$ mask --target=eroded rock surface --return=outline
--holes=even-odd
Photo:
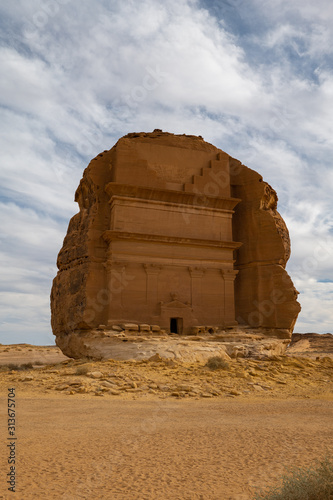
[[[243,243],[236,253],[236,260],[235,267],[238,271],[235,287],[236,318],[239,324],[246,324],[263,328],[273,329],[282,336],[293,330],[300,308],[297,298],[298,293],[285,269],[286,264],[290,256],[290,242],[289,233],[285,223],[277,209],[278,196],[272,187],[264,181],[258,173],[246,167],[236,160],[230,158],[231,170],[232,175],[230,179],[233,195],[241,200],[235,211],[233,218],[233,233],[236,240]]]
[[[205,336],[212,342],[212,335],[250,329],[267,337],[289,339],[300,308],[295,288],[284,268],[291,252],[288,229],[277,211],[277,195],[261,176],[200,137],[169,134],[157,130],[152,133],[127,134],[111,150],[105,151],[92,160],[86,169],[75,196],[81,210],[71,220],[57,263],[59,270],[53,284],[51,295],[52,326],[57,344],[68,357],[88,355],[89,338],[96,339],[96,329],[153,338],[171,334]],[[107,343],[114,344],[106,335],[103,341],[103,350],[113,357]]]
[[[245,358],[264,359],[284,354],[289,341],[285,339],[271,338],[264,335],[245,333],[238,331],[232,331],[227,334],[223,333],[210,336],[184,336],[180,337],[175,335],[148,336],[136,335],[133,331],[130,335],[113,331],[90,330],[89,332],[75,332],[63,338],[62,349],[67,352],[73,352],[77,358],[84,357],[100,360],[106,359],[123,360],[147,360],[156,355],[168,359],[191,363],[196,362],[206,362],[210,357],[218,356],[225,360],[237,358]]]
[[[333,334],[329,333],[325,334],[307,333],[303,334],[296,333],[292,335],[291,342],[287,349],[286,354],[293,356],[298,356],[314,358],[329,357],[333,358]]]

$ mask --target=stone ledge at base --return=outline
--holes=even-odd
[[[223,341],[229,340],[233,341],[236,334],[239,341],[242,336],[246,340],[252,338],[257,340],[266,337],[291,340],[291,335],[290,331],[286,329],[268,328],[260,327],[256,328],[252,328],[248,326],[225,327],[221,327],[202,325],[204,326],[196,326],[192,327],[189,336],[198,336],[207,338],[208,340],[217,339]],[[124,322],[118,323],[113,322],[107,326],[105,325],[100,325],[95,330],[100,332],[104,332],[104,336],[112,337],[120,334],[134,336],[142,335],[150,337],[159,336],[174,336],[180,340],[184,335],[170,333],[163,329],[158,325],[154,325],[134,323],[128,323]]]
[[[107,333],[99,329],[88,333],[80,332],[73,332],[56,340],[58,346],[67,356],[77,358],[87,357],[98,360],[108,359],[121,360],[146,360],[157,354],[164,358],[186,362],[205,362],[213,356],[219,356],[226,360],[241,357],[261,359],[284,354],[289,343],[290,339],[280,339],[258,334],[243,333],[223,334],[207,336],[189,336],[167,335],[161,336],[162,331],[156,336],[143,336],[142,333],[136,336],[131,332],[129,336],[123,332]]]

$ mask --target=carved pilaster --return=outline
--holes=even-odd
[[[238,273],[238,271],[231,269],[221,269],[221,273],[223,277],[224,285],[224,321],[226,326],[238,325],[235,319],[235,310],[234,287],[234,281]]]
[[[203,275],[205,271],[205,269],[201,267],[190,267],[188,268],[191,275],[191,277],[198,278],[202,278]]]
[[[142,264],[146,272],[146,303],[148,304],[157,302],[158,288],[158,276],[163,266],[157,264],[151,263],[153,264]]]
[[[221,269],[221,274],[222,274],[225,281],[234,281],[239,271],[231,269]]]
[[[200,307],[202,303],[202,278],[206,269],[199,267],[188,267],[191,277],[191,303],[192,307],[198,306]]]
[[[116,310],[117,312],[122,306],[122,299],[123,291],[127,285],[129,278],[126,274],[126,263],[122,262],[113,261],[108,259],[106,266],[108,290],[110,295],[110,313]],[[112,315],[109,316],[112,317]]]

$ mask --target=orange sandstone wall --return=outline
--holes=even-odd
[[[233,233],[234,239],[243,243],[236,254],[235,269],[239,270],[235,284],[235,296],[236,318],[239,324],[243,324],[270,329],[281,329],[281,335],[287,335],[292,331],[301,307],[297,301],[297,292],[285,268],[290,255],[290,242],[288,230],[277,209],[278,198],[276,193],[262,178],[258,173],[243,165],[235,159],[231,159],[230,176],[232,195],[242,200],[236,208],[233,218]]]
[[[277,211],[277,196],[274,190],[255,172],[199,137],[169,134],[157,130],[152,133],[129,134],[119,140],[115,146],[94,158],[85,170],[75,196],[81,210],[71,219],[57,263],[59,270],[54,280],[51,295],[51,324],[59,346],[63,337],[75,331],[84,332],[120,319],[145,323],[153,320],[163,328],[168,328],[168,316],[182,315],[189,325],[211,324],[224,328],[239,323],[283,337],[289,337],[300,309],[296,290],[284,268],[291,252],[287,227]]]
[[[68,230],[57,260],[58,272],[53,282],[51,294],[51,325],[55,335],[65,335],[76,329],[89,329],[94,325],[102,324],[106,317],[106,313],[103,294],[106,286],[104,263],[106,259],[106,244],[102,238],[102,234],[108,227],[110,216],[110,209],[104,188],[111,178],[111,169],[110,162],[111,152],[107,151],[94,158],[85,170],[79,186],[75,194],[75,200],[79,206],[80,212],[73,216],[69,224]]]

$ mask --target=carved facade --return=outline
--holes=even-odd
[[[118,175],[115,171],[115,179],[106,186],[105,190],[109,197],[110,213],[110,227],[102,236],[107,245],[106,275],[107,279],[106,287],[110,292],[109,308],[106,323],[110,324],[122,318],[142,323],[156,324],[165,329],[179,333],[190,333],[193,326],[205,324],[232,326],[236,324],[234,310],[234,280],[237,272],[233,270],[233,251],[241,245],[232,241],[232,220],[233,208],[239,201],[230,197],[212,196],[203,202],[192,189],[195,184],[189,184],[184,191],[132,185],[118,182]],[[121,172],[124,159],[123,154],[117,154],[116,163]],[[144,185],[143,176],[138,181]],[[136,169],[134,158],[132,168]]]

